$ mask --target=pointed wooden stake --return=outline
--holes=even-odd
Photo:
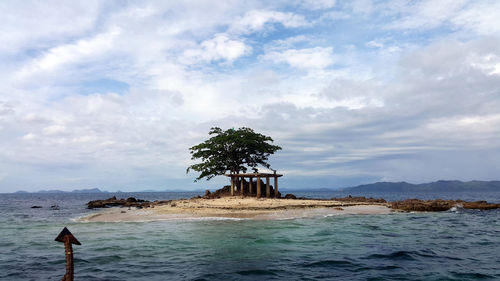
[[[62,279],[61,281],[73,281],[74,279],[74,268],[73,255],[72,244],[81,245],[81,244],[72,234],[65,226],[64,228],[54,241],[63,242],[65,246],[66,266],[66,273]]]

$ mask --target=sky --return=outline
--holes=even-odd
[[[381,181],[429,182],[442,179],[473,180],[500,180],[500,1],[475,0],[381,1],[362,0],[218,1],[7,1],[0,3],[0,192],[93,188],[111,191],[168,190],[194,190],[215,189],[229,182],[225,176],[195,183],[196,173],[186,174],[186,168],[193,163],[188,148],[205,140],[211,127],[231,128],[248,127],[269,136],[283,149],[270,157],[270,165],[281,173],[280,188],[338,188]]]

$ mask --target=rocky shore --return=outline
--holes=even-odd
[[[390,207],[395,210],[408,211],[435,212],[445,211],[449,210],[454,207],[458,208],[471,209],[487,210],[496,209],[500,208],[500,204],[489,203],[485,201],[468,202],[460,200],[444,200],[440,199],[432,200],[408,199],[406,200],[390,202]]]
[[[318,199],[298,198],[292,194],[286,194],[284,198],[280,199],[272,199],[275,200],[296,201],[297,203],[276,204],[282,208],[287,208],[298,207],[303,208],[326,207],[336,207],[358,205],[358,204],[365,205],[369,204],[382,205],[392,209],[392,210],[405,211],[437,212],[449,210],[454,207],[458,208],[488,210],[500,208],[500,204],[490,203],[483,201],[468,202],[461,200],[444,200],[440,199],[430,200],[411,199],[389,202],[383,199],[377,198],[355,197],[350,196],[342,198]],[[115,207],[119,206],[124,207],[134,207],[139,209],[165,205],[173,206],[195,200],[200,203],[200,200],[215,200],[229,197],[225,196],[221,196],[221,192],[213,193],[207,191],[204,196],[200,196],[187,200],[185,199],[156,201],[152,202],[131,197],[124,199],[118,199],[114,196],[110,198],[102,200],[94,200],[87,203],[88,209]],[[270,205],[268,206],[260,204],[257,209],[274,209],[277,207]],[[236,207],[232,206],[219,206],[216,208],[225,208],[232,209]],[[240,197],[231,197],[235,199]],[[264,199],[255,199],[259,201]],[[200,204],[204,206],[208,204]]]
[[[164,204],[168,204],[171,200],[157,201],[152,202],[145,200],[139,199],[133,198],[135,197],[130,197],[126,199],[118,199],[114,196],[108,199],[100,200],[94,200],[87,203],[87,208],[90,209],[100,208],[119,207],[117,206],[124,207],[134,207],[139,209],[144,208],[152,207],[152,206]]]

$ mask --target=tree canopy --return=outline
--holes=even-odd
[[[282,148],[272,144],[273,138],[255,132],[250,128],[243,127],[238,129],[229,129],[224,131],[217,127],[213,127],[208,134],[212,137],[200,144],[194,146],[189,149],[193,160],[201,160],[201,163],[192,165],[187,168],[187,174],[191,169],[200,173],[195,182],[205,177],[209,180],[218,175],[223,175],[228,171],[232,173],[246,172],[248,168],[252,168],[253,172],[257,172],[258,164],[270,169],[270,165],[267,162],[270,155]]]

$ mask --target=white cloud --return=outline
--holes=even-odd
[[[458,0],[460,1],[453,0],[437,1],[428,0],[424,1],[409,3],[401,8],[400,13],[402,13],[403,17],[390,25],[391,28],[401,29],[424,28],[424,29],[437,27],[439,25],[448,20],[462,8],[465,4],[465,0]]]
[[[472,30],[478,33],[483,35],[498,34],[500,31],[500,2],[496,1],[489,1],[484,3],[473,1],[467,8],[452,16],[450,20],[453,24],[467,30]]]
[[[25,67],[17,74],[21,80],[33,74],[48,72],[52,72],[69,64],[73,64],[94,59],[98,56],[112,49],[114,38],[120,34],[120,30],[118,28],[114,28],[105,33],[96,35],[89,39],[82,39],[77,41],[76,43],[63,45],[52,48],[43,54],[40,58],[36,59],[29,65]]]
[[[483,35],[499,34],[500,30],[500,3],[497,1],[483,1],[453,0],[438,1],[426,0],[425,1],[407,2],[396,5],[387,4],[388,10],[395,14],[399,15],[399,18],[387,26],[396,29],[428,29],[437,28],[443,26],[450,26],[457,30],[462,30],[471,31]]]
[[[313,10],[328,9],[334,7],[336,3],[336,0],[304,0],[301,2],[301,6],[304,8]]]
[[[368,42],[367,41],[366,46],[373,48],[382,48],[384,47],[384,43],[374,40],[372,40]]]
[[[288,12],[287,13],[275,11],[261,10],[253,10],[248,12],[243,16],[232,24],[229,30],[233,32],[242,33],[248,33],[260,31],[264,29],[268,23],[278,23],[282,24],[285,28],[294,28],[303,26],[307,26],[309,24],[305,18],[301,15],[296,14]]]
[[[231,40],[227,34],[216,34],[212,39],[206,40],[200,44],[200,48],[196,49],[191,49],[184,51],[184,56],[183,60],[191,63],[201,61],[207,62],[213,61],[224,60],[231,63],[240,57],[251,53],[252,48],[248,46],[243,42],[238,40]]]
[[[48,135],[57,135],[62,134],[67,131],[66,130],[65,126],[61,125],[53,125],[43,128],[43,134]]]
[[[36,137],[33,133],[29,133],[25,135],[21,138],[24,140],[32,140],[36,138]]]
[[[0,53],[11,54],[20,53],[29,48],[50,46],[53,42],[61,42],[64,37],[80,36],[93,29],[100,10],[99,1],[85,1],[75,2],[70,5],[66,5],[57,1],[48,1],[43,3],[36,1],[11,2],[5,1],[0,2],[0,12],[2,15],[2,27],[0,30]]]
[[[300,43],[311,41],[313,40],[313,38],[302,35],[298,35],[298,36],[289,37],[284,39],[275,40],[270,43],[269,49],[288,49],[294,46],[295,44]]]
[[[301,69],[323,69],[333,64],[334,63],[333,54],[333,47],[314,47],[316,48],[294,49],[290,49],[283,51],[274,51],[267,53],[260,58],[265,61],[270,61],[276,63],[286,63],[293,67]]]
[[[273,137],[284,149],[271,161],[274,168],[325,177],[331,182],[347,177],[354,181],[383,178],[422,181],[436,176],[440,165],[448,167],[447,176],[498,175],[500,152],[498,146],[499,130],[500,46],[496,26],[498,4],[486,1],[462,3],[420,1],[385,4],[368,2],[340,3],[322,16],[346,21],[332,23],[310,18],[323,12],[304,9],[291,11],[288,4],[259,2],[189,1],[185,2],[140,2],[83,9],[81,15],[74,11],[79,5],[28,3],[9,11],[4,1],[0,5],[7,15],[20,13],[20,7],[33,14],[33,19],[9,17],[0,33],[13,47],[0,46],[0,57],[7,58],[0,66],[0,162],[7,175],[0,186],[1,191],[30,186],[37,188],[93,184],[112,189],[172,188],[171,183],[180,179],[179,188],[200,188],[185,185],[194,177],[183,172],[190,163],[187,148],[203,140],[211,126],[230,127],[248,126]],[[379,28],[388,25],[386,18],[401,20],[405,27],[393,26],[403,32]],[[69,11],[70,18],[60,15],[54,19],[51,11]],[[477,170],[465,169],[461,162],[476,163]],[[474,154],[492,157],[481,161],[469,160]],[[453,27],[436,33],[428,34],[428,28]],[[329,8],[334,2],[314,2],[318,7]],[[115,83],[128,86],[117,90]],[[42,30],[35,30],[37,20]],[[208,183],[212,189],[219,184]],[[368,23],[360,25],[358,19]]]

